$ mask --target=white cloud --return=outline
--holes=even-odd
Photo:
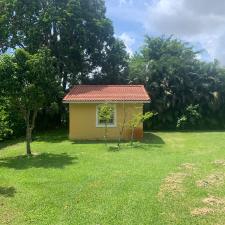
[[[194,42],[199,42],[205,48],[212,58],[218,58],[225,65],[225,50],[224,46],[225,40],[225,15],[224,11],[225,7],[225,0],[159,0],[147,5],[147,17],[142,22],[147,32],[155,33],[159,35],[164,34],[170,35],[173,34],[177,37],[187,41]]]
[[[128,4],[131,5],[133,4],[133,0],[119,0],[119,4],[120,6]]]
[[[109,6],[107,9],[109,15],[116,20],[121,32],[123,30],[129,31],[131,33],[135,36],[135,45],[127,44],[129,39],[127,36],[131,37],[126,33],[120,35],[122,40],[123,39],[126,43],[127,48],[130,53],[133,45],[136,49],[138,41],[143,34],[144,33],[152,35],[160,35],[164,34],[169,35],[173,34],[174,36],[186,41],[197,43],[198,47],[206,50],[205,54],[210,56],[211,59],[216,58],[225,65],[225,50],[224,46],[225,40],[225,0],[148,0],[143,0],[139,1],[129,0],[107,0]],[[138,25],[140,25],[140,29],[136,30]],[[140,30],[144,30],[141,35]],[[206,58],[203,54],[202,59]]]
[[[117,37],[122,40],[123,40],[124,43],[126,47],[127,51],[130,55],[133,55],[132,46],[133,46],[135,42],[135,38],[132,37],[128,34],[124,32],[125,33],[123,33]]]

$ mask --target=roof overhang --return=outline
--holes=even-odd
[[[76,101],[70,100],[72,101],[64,100],[63,99],[63,103],[68,104],[72,104],[70,103],[75,104],[97,104],[112,103],[130,104],[146,103],[150,103],[151,101],[152,100],[148,100],[132,101],[133,100],[129,101],[128,100],[122,101],[108,100],[102,101]]]
[[[138,103],[148,103],[152,100],[151,99],[146,90],[144,86],[145,85],[75,85],[70,91],[63,99],[63,103],[71,104],[78,104],[82,103],[85,104],[108,103],[123,103],[127,104]]]

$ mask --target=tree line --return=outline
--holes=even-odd
[[[74,84],[144,84],[152,99],[151,104],[145,106],[145,111],[152,111],[158,114],[150,120],[145,122],[145,129],[225,129],[225,70],[218,61],[206,62],[199,60],[200,52],[195,50],[191,45],[173,37],[146,37],[142,47],[134,55],[129,57],[123,42],[115,37],[112,23],[106,16],[105,2],[102,0],[0,0],[0,139],[26,134],[28,139],[35,125],[38,130],[65,126],[67,122],[67,109],[62,103],[62,98]]]
[[[217,59],[213,62],[205,62],[198,59],[201,52],[195,50],[189,43],[185,43],[172,37],[146,37],[145,42],[140,51],[131,58],[129,65],[129,80],[133,83],[143,83],[152,96],[152,101],[150,105],[146,106],[146,110],[150,109],[159,113],[151,122],[146,124],[146,128],[161,129],[225,129],[225,68],[218,63]]]

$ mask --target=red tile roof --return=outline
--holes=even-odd
[[[143,85],[75,85],[68,94],[64,97],[63,101],[66,103],[73,102],[107,102],[105,101],[114,102],[124,102],[122,101],[131,102],[149,102],[150,98]]]

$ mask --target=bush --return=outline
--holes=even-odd
[[[2,106],[0,106],[0,141],[2,140],[12,133],[12,130],[10,129],[9,122],[9,116],[7,112],[6,112],[4,107]]]
[[[15,107],[11,105],[8,99],[5,98],[3,99],[4,98],[0,99],[0,138],[1,140],[10,138],[14,136],[15,137],[19,137],[25,134],[25,130],[24,121],[21,115]]]
[[[177,123],[177,128],[185,129],[189,129],[196,128],[198,126],[201,116],[199,112],[199,105],[192,105],[192,104],[187,107],[186,108],[183,115],[182,116],[178,118]]]

